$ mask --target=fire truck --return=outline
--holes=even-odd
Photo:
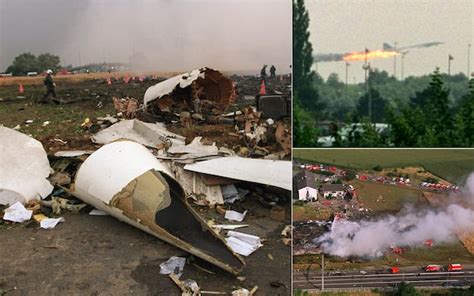
[[[441,271],[441,266],[439,265],[428,265],[425,267],[425,271],[428,272],[436,272]]]
[[[400,273],[400,269],[397,267],[391,267],[389,270],[390,273],[392,274],[396,274]]]
[[[460,264],[449,264],[448,267],[448,271],[462,271],[463,269],[462,265]]]

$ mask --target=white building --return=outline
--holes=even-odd
[[[307,201],[314,201],[318,199],[318,192],[316,187],[315,178],[314,174],[305,170],[304,170],[295,175],[294,179],[294,183],[296,188],[297,196],[296,196],[298,200]]]
[[[321,193],[325,199],[326,198],[330,197],[333,198],[344,198],[346,191],[344,185],[340,184],[323,184],[321,188]]]

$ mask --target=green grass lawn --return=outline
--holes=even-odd
[[[428,170],[434,174],[454,183],[461,183],[474,169],[474,149],[361,149],[298,149],[293,151],[294,158],[309,161],[336,165],[348,168],[369,170],[378,165],[387,168],[410,166],[421,166]]]

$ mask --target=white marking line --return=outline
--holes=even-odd
[[[423,276],[427,275],[431,276],[438,275],[462,275],[466,273],[462,272],[422,272],[420,273],[405,273],[391,274],[387,273],[375,274],[368,274],[364,275],[360,274],[349,275],[331,276],[325,275],[325,278],[357,278],[355,277],[361,278],[374,276],[379,277],[395,277],[404,275],[405,276]],[[299,274],[294,274],[294,276],[301,276],[305,277],[305,275],[301,273]],[[314,274],[320,277],[322,275],[320,274]]]
[[[378,282],[364,282],[352,283],[354,282],[346,283],[336,283],[330,284],[332,283],[326,283],[326,280],[325,282],[325,286],[328,285],[345,285],[360,286],[372,284],[390,284],[395,282],[385,281],[387,282],[382,281]],[[408,283],[424,283],[443,282],[458,282],[458,280],[428,280],[426,281],[405,281]],[[296,283],[295,281],[292,283]],[[306,281],[305,281],[306,283],[308,282]],[[301,281],[296,281],[299,282]]]
[[[369,276],[362,278],[346,278],[339,278],[335,277],[331,278],[325,277],[325,281],[334,281],[355,280],[367,280],[375,278],[392,279],[400,278],[401,279],[405,278],[406,279],[415,279],[436,278],[473,278],[474,276],[473,275],[469,275],[463,274],[465,275],[433,275],[427,276],[429,275],[421,276],[402,276],[402,275],[390,277],[374,276]],[[322,278],[320,277],[307,277],[304,276],[300,277],[295,277],[292,279],[297,280],[319,280]]]

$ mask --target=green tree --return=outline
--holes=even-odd
[[[372,121],[375,122],[381,123],[386,121],[385,111],[388,105],[388,103],[380,94],[376,89],[370,88],[370,92],[372,103]],[[360,97],[357,107],[358,114],[359,116],[368,117],[369,102],[369,98],[367,93]]]
[[[316,146],[316,138],[318,134],[314,118],[311,118],[310,114],[315,114],[320,110],[318,93],[314,86],[313,79],[314,73],[311,69],[313,64],[312,49],[312,45],[309,39],[309,15],[305,5],[304,0],[293,0],[293,60],[294,106],[294,128],[295,134],[293,143],[295,147],[309,147]]]
[[[296,97],[293,97],[295,101],[293,111],[293,139],[294,146],[301,147],[312,147],[317,146],[318,131],[315,127],[315,123],[311,115],[300,107]]]
[[[405,282],[401,282],[398,287],[396,291],[392,294],[395,296],[421,296],[421,294],[417,291],[413,285]]]
[[[311,68],[313,64],[312,45],[309,39],[310,34],[308,30],[309,26],[309,15],[305,5],[304,0],[294,0],[293,3],[293,81],[296,88],[306,83],[311,82],[312,77],[314,74]]]
[[[458,112],[455,119],[456,138],[457,142],[455,143],[459,146],[474,146],[474,83],[474,78],[472,78],[469,83],[469,92],[464,98],[463,96],[461,107]]]
[[[428,88],[418,93],[412,98],[409,106],[402,108],[399,113],[392,110],[388,110],[388,121],[391,125],[392,132],[391,139],[394,145],[401,147],[405,146],[418,147],[422,146],[427,147],[441,147],[452,146],[455,141],[454,122],[452,111],[449,107],[449,90],[444,87],[443,79],[437,68],[432,75]]]
[[[33,54],[29,52],[17,55],[12,63],[6,70],[7,74],[11,72],[14,76],[25,75],[29,72],[42,72],[50,69],[56,72],[60,67],[60,58],[57,56],[49,53],[45,53],[41,54],[37,57]]]
[[[46,71],[47,69],[51,69],[52,71],[56,73],[60,68],[60,57],[49,53],[42,53],[44,54],[40,54],[37,58],[38,68],[39,72]]]
[[[13,62],[12,63],[6,70],[7,73],[11,73],[15,76],[21,75],[25,75],[29,72],[36,71],[38,71],[38,62],[35,55],[34,55],[29,52],[18,55],[18,56],[15,57]]]

